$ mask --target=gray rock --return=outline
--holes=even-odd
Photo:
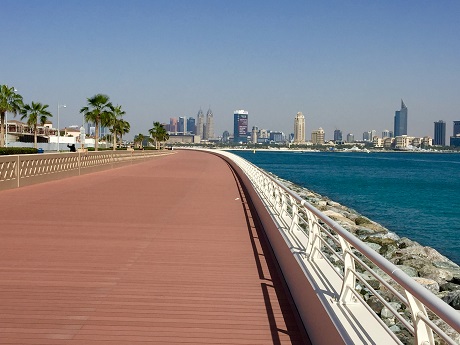
[[[367,301],[367,303],[372,310],[377,314],[380,315],[381,312],[384,307],[384,305],[377,297],[373,296],[371,296]]]
[[[413,278],[416,282],[420,284],[433,293],[438,293],[439,291],[439,284],[434,280],[420,277],[417,277]]]
[[[396,325],[393,325],[388,328],[394,333],[399,332],[401,331],[400,327]]]
[[[435,261],[447,261],[449,260],[434,249],[429,247],[415,246],[410,246],[412,247],[408,247],[398,250],[399,254],[403,257],[414,258],[421,258],[426,259],[431,263]]]
[[[391,239],[395,241],[399,241],[400,239],[400,237],[396,234],[392,232],[388,231],[384,236],[386,238],[387,238]],[[398,246],[399,248],[399,244],[398,242]]]
[[[380,245],[381,246],[387,246],[391,245],[396,246],[396,241],[390,238],[379,236],[370,236],[366,238],[365,237],[364,242],[375,243]]]
[[[396,321],[395,317],[391,317],[385,318],[382,317],[382,321],[389,327],[393,326],[394,324],[395,326]]]
[[[460,273],[458,273],[454,272],[453,274],[453,278],[449,281],[455,284],[460,285]]]
[[[383,256],[388,259],[392,258],[394,254],[397,250],[398,249],[396,245],[383,245],[380,250],[379,253]]]
[[[334,207],[337,207],[342,206],[338,203],[330,200],[328,202],[327,200],[327,205]]]
[[[394,314],[392,313],[390,309],[385,306],[385,307],[382,308],[381,313],[382,314],[380,314],[382,318],[394,318]]]
[[[420,245],[416,242],[409,239],[405,237],[404,237],[400,239],[398,244],[400,249],[404,249],[405,248],[414,246],[418,246]]]
[[[455,309],[458,310],[460,310],[460,290],[456,290],[458,291],[452,291],[442,298],[444,301]]]
[[[412,277],[417,277],[418,275],[418,273],[416,269],[412,267],[405,265],[395,265],[399,268],[409,276]]]
[[[433,264],[433,266],[438,267],[436,268],[455,270],[460,270],[460,267],[456,264],[450,261],[435,261],[431,264]]]
[[[459,285],[449,282],[445,283],[440,285],[440,291],[453,291],[460,290],[460,285]]]
[[[445,323],[445,322],[438,318],[434,318],[433,321],[436,325],[448,335],[454,342],[455,343],[460,344],[460,333],[455,330],[451,327]],[[443,344],[444,344],[444,342],[438,342],[436,343]]]
[[[443,284],[447,281],[451,280],[453,277],[452,273],[447,270],[442,269],[427,265],[419,269],[419,276],[425,278],[431,279],[436,281],[439,284]]]
[[[374,289],[379,289],[380,283],[376,278],[369,273],[369,272],[366,271],[362,273],[359,273],[362,278]]]
[[[368,243],[370,242],[366,243],[366,245],[373,249],[374,251],[378,252],[380,251],[381,245],[380,245],[376,243]]]
[[[375,233],[375,230],[373,230],[367,227],[360,226],[356,228],[355,234],[359,237],[366,237]]]

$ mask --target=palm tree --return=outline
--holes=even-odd
[[[14,113],[15,117],[17,113],[19,113],[23,105],[23,100],[21,95],[17,94],[14,87],[9,87],[6,85],[0,85],[0,147],[5,147],[5,122],[6,112]]]
[[[134,138],[134,143],[138,145],[141,150],[143,147],[143,142],[146,138],[146,136],[140,133],[141,134],[136,135]]]
[[[49,105],[44,105],[39,102],[32,102],[30,105],[26,104],[21,111],[22,117],[21,115],[21,120],[27,119],[27,123],[29,126],[33,126],[34,136],[34,148],[37,148],[37,127],[39,122],[43,126],[47,120],[48,117],[52,117],[52,115],[47,109]]]
[[[113,142],[113,150],[116,150],[117,130],[115,127],[116,125],[117,127],[117,123],[122,117],[125,113],[126,112],[122,110],[120,105],[116,105],[118,106],[112,106],[110,112],[107,113],[103,119],[103,122],[104,126],[110,126],[111,128],[110,130],[113,135],[112,134]]]
[[[99,127],[102,121],[104,121],[111,116],[110,114],[113,108],[112,104],[109,101],[109,96],[102,94],[97,94],[92,97],[87,99],[87,106],[81,108],[80,113],[83,113],[87,122],[91,122],[95,124],[95,151],[98,151]]]
[[[116,140],[118,139],[118,135],[120,135],[120,140],[119,145],[121,148],[122,144],[122,138],[123,134],[125,134],[129,132],[130,128],[130,123],[122,119],[116,119],[115,122],[110,130],[113,135],[114,145],[114,149],[116,146]]]
[[[155,144],[155,148],[157,149],[161,146],[161,142],[165,141],[169,139],[169,136],[166,130],[163,125],[159,122],[154,122],[153,125],[154,127],[148,130],[151,136],[151,137]]]
[[[119,119],[116,124],[115,126],[116,130],[117,133],[120,134],[120,147],[122,144],[122,136],[125,134],[129,133],[130,129],[130,124],[126,120],[120,119]]]

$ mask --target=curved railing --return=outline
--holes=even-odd
[[[55,179],[84,174],[108,169],[121,166],[126,164],[130,164],[150,158],[173,153],[168,151],[144,150],[146,151],[111,151],[64,153],[51,153],[22,155],[0,156],[0,190],[19,187],[36,183],[50,181]]]
[[[448,344],[457,344],[460,331],[460,314],[406,274],[399,268],[380,255],[359,239],[312,206],[298,195],[259,168],[240,157],[229,152],[221,151],[217,154],[227,157],[237,164],[248,177],[257,193],[269,211],[273,220],[291,248],[291,252],[302,257],[305,262],[326,262],[337,273],[341,285],[336,289],[338,293],[333,297],[337,303],[342,305],[361,304],[370,311],[375,318],[380,318],[366,303],[360,292],[364,289],[377,298],[389,312],[393,314],[397,324],[412,334],[414,344],[432,344],[439,343],[438,337]],[[390,293],[405,306],[404,314],[394,308],[396,307],[382,295],[382,290]],[[379,323],[395,341],[400,343],[400,333],[392,329],[379,319]],[[364,277],[365,274],[378,281],[379,287],[372,286]],[[390,278],[382,276],[378,269],[387,274]]]

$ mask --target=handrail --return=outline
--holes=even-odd
[[[10,189],[32,184],[54,180],[60,178],[79,175],[96,171],[109,169],[120,166],[124,164],[131,164],[159,156],[174,153],[169,151],[144,150],[146,151],[108,151],[67,153],[50,153],[0,156],[0,190]]]
[[[433,331],[448,344],[456,344],[455,340],[444,332],[429,316],[426,307],[459,334],[460,332],[460,316],[458,312],[410,277],[395,265],[379,254],[359,239],[304,200],[297,194],[259,168],[241,157],[225,151],[219,151],[219,155],[225,156],[235,162],[244,172],[278,224],[279,229],[296,237],[295,241],[308,259],[314,261],[318,257],[327,258],[327,254],[323,248],[328,248],[329,252],[340,259],[343,265],[342,284],[340,295],[336,296],[336,300],[341,304],[356,303],[366,303],[355,289],[357,282],[363,283],[393,314],[414,337],[414,344],[435,344]],[[389,288],[387,289],[410,310],[411,320],[406,320],[373,288],[362,279],[356,268],[357,265],[369,272],[381,283]],[[405,297],[402,295],[360,259],[355,252],[359,253],[365,257],[384,272],[404,290]],[[329,237],[341,252],[341,257],[327,240]],[[306,235],[306,240],[294,235],[296,230]]]

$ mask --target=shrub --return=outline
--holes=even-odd
[[[29,154],[33,154],[38,153],[38,149],[34,148],[15,147],[11,147],[7,148],[4,147],[0,148],[0,155],[10,155]]]

